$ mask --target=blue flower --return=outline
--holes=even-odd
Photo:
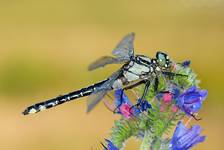
[[[199,111],[202,105],[202,103],[207,96],[208,92],[205,90],[198,90],[196,86],[193,86],[191,87],[183,93],[177,97],[176,102],[177,106],[188,115],[191,115]]]
[[[204,141],[205,140],[205,136],[200,136],[201,130],[202,130],[200,126],[198,125],[194,125],[190,128],[189,129],[184,126],[182,122],[178,122],[177,126],[175,130],[169,146],[169,150],[187,150],[194,146],[195,145]]]
[[[179,97],[180,93],[180,89],[176,87],[173,87],[173,89],[171,91],[173,95],[173,99],[177,99]]]
[[[121,105],[122,103],[126,103],[127,104],[132,105],[131,101],[129,99],[122,89],[117,89],[119,90],[115,90],[114,94],[115,98],[115,106],[117,107]]]
[[[145,100],[138,99],[139,108],[141,112],[146,111],[147,111],[147,110],[152,108],[151,104],[147,102],[149,101]]]
[[[190,60],[187,60],[181,63],[181,65],[185,68],[190,66],[191,62]]]
[[[104,148],[104,150],[119,150],[110,140],[106,139],[104,140],[107,142],[107,146],[106,146],[103,144],[102,144]]]

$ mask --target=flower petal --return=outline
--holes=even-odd
[[[179,121],[176,128],[174,132],[175,136],[175,137],[179,137],[184,135],[187,131],[187,129],[181,121]]]
[[[122,89],[117,89],[119,90],[115,90],[114,94],[115,98],[115,106],[117,107],[124,103],[126,103],[130,105],[132,105],[131,101],[129,99],[125,93]]]
[[[208,95],[208,91],[206,90],[200,90],[199,92],[201,96],[201,100],[203,101],[207,96]]]
[[[202,105],[202,103],[200,102],[192,104],[184,104],[183,109],[187,114],[191,114],[195,113],[199,111]]]
[[[199,111],[202,106],[202,102],[206,97],[208,92],[206,91],[208,90],[200,90],[195,87],[197,86],[193,86],[191,87],[179,96],[176,100],[176,105],[183,111],[188,115],[192,114]]]
[[[119,150],[110,140],[106,139],[105,140],[107,143],[107,149],[105,150]]]
[[[196,86],[192,86],[187,90],[186,89],[185,93],[193,92],[197,90],[197,87]]]
[[[195,125],[190,128],[189,129],[184,126],[182,122],[178,122],[177,126],[175,130],[169,146],[169,150],[187,150],[194,146],[195,145],[199,143],[204,141],[205,140],[205,136],[200,136],[201,131],[201,127],[199,125]]]

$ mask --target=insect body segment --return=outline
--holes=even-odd
[[[81,97],[87,96],[94,92],[98,89],[98,87],[105,83],[108,79],[103,81],[102,81],[86,88],[81,89],[70,93],[62,96],[59,96],[57,97],[43,102],[37,103],[31,106],[27,107],[27,109],[22,113],[25,115],[40,112],[38,111],[43,111],[43,110],[51,108],[64,103]]]

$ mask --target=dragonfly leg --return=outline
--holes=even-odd
[[[141,100],[145,99],[147,93],[148,93],[151,82],[149,81],[147,81],[145,85],[144,91],[142,96],[141,99]]]
[[[134,84],[128,86],[124,88],[124,90],[128,90],[138,86],[142,84],[146,83],[146,80],[142,80]]]
[[[157,94],[163,94],[168,93],[175,94],[170,91],[158,91],[159,79],[157,78],[155,78],[154,87],[154,92]]]
[[[141,104],[142,100],[144,100],[146,96],[147,92],[148,93],[151,82],[149,81],[147,81],[145,85],[144,91],[142,96],[138,102],[138,103],[132,106],[131,109],[133,109],[135,107],[139,107]]]
[[[159,82],[158,77],[155,78],[154,87],[154,92],[157,93],[158,92],[158,88]]]
[[[177,76],[184,77],[188,77],[188,75],[176,73],[170,72],[162,72],[163,74],[168,76],[171,77]]]

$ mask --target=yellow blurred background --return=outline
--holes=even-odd
[[[223,73],[224,55],[224,0],[172,0],[168,1],[156,0],[143,0],[139,1],[125,0],[96,0],[92,1],[78,0],[41,0],[37,1],[23,0],[0,0],[0,150],[75,150],[102,149],[99,143],[108,137],[114,120],[120,118],[109,111],[101,104],[89,114],[86,114],[86,98],[81,99],[35,115],[25,116],[21,114],[25,107],[39,101],[63,94],[104,79],[119,67],[119,65],[111,66],[92,72],[87,71],[87,65],[102,55],[109,55],[116,44],[124,35],[132,31],[136,33],[135,48],[136,53],[154,57],[157,50],[163,50],[169,54],[172,59],[179,62],[188,59],[192,60],[192,66],[202,82],[201,87],[209,90],[209,95],[205,102],[200,114],[203,120],[195,123],[201,124],[204,129],[203,134],[208,135],[205,142],[196,146],[194,150],[218,150],[224,149],[223,139],[224,111],[223,107],[224,95],[223,89],[224,83]],[[139,142],[133,139],[127,142],[127,150],[134,150],[138,148]]]

